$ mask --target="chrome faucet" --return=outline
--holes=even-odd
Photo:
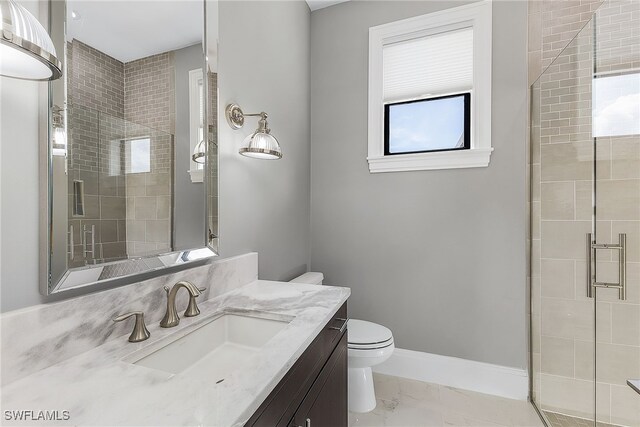
[[[189,292],[190,297],[188,306],[184,314],[185,317],[193,317],[199,315],[200,311],[197,306],[195,298],[199,296],[206,288],[199,288],[190,282],[186,281],[179,281],[170,288],[167,286],[163,287],[167,295],[167,309],[163,319],[160,323],[160,327],[167,328],[178,326],[180,319],[177,313],[175,300],[178,290],[183,287]]]

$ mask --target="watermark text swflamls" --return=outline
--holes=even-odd
[[[7,421],[66,421],[70,420],[70,411],[66,410],[4,410],[4,420]]]

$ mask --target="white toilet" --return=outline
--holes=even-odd
[[[375,394],[371,367],[386,361],[394,351],[394,343],[392,332],[387,328],[378,324],[362,320],[350,319],[348,325],[348,339],[349,411],[361,413],[372,411],[376,406]],[[324,278],[323,274],[318,272],[308,272],[290,281],[291,282],[321,285]]]

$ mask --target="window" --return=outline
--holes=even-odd
[[[483,1],[467,5],[370,28],[369,41],[369,115],[368,160],[370,173],[488,166],[491,153],[491,1]]]
[[[604,137],[640,134],[640,73],[628,73],[624,74],[599,76],[594,79],[592,95],[593,99],[593,137]]]
[[[385,104],[385,155],[470,149],[470,92],[465,94],[453,95],[394,103]]]
[[[150,138],[147,137],[132,139],[128,140],[126,145],[127,147],[126,166],[127,173],[133,174],[134,173],[147,173],[151,171],[151,159]]]

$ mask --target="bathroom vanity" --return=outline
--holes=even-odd
[[[107,425],[308,426],[347,426],[347,385],[346,302],[350,294],[349,288],[256,280],[244,281],[236,275],[247,275],[237,267],[248,266],[250,271],[257,272],[257,256],[250,254],[185,272],[132,285],[3,316],[3,348],[7,348],[2,371],[10,373],[2,387],[3,410],[39,409],[69,411],[70,418],[65,421],[55,421],[56,425]],[[196,317],[182,317],[188,293],[179,294],[180,325],[172,328],[160,328],[159,321],[164,311],[162,282],[174,281],[177,276],[209,287],[198,304],[202,314]],[[115,307],[130,299],[131,306],[142,306],[151,336],[139,344],[126,341],[134,322],[114,325],[110,319]],[[217,339],[224,345],[237,346],[239,352],[199,350],[193,343],[209,344]],[[17,324],[32,324],[39,336],[19,336]],[[34,420],[6,420],[4,425],[32,425]],[[216,338],[216,328],[227,331],[223,338]],[[82,349],[93,339],[93,348]],[[249,345],[242,345],[242,340],[249,340]]]
[[[330,320],[313,342],[245,425],[250,426],[344,426],[348,426],[347,383],[347,306],[346,301],[332,320]]]

